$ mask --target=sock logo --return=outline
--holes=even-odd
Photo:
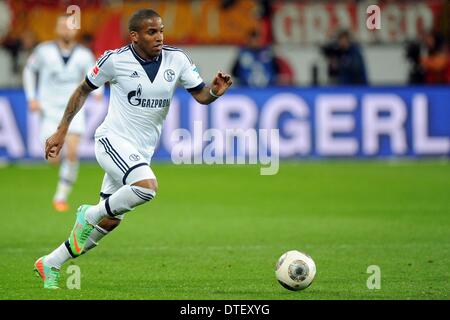
[[[140,160],[140,156],[136,154],[131,154],[129,157],[130,160],[133,161],[138,161]]]

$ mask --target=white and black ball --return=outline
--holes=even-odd
[[[278,281],[284,288],[294,291],[302,290],[310,286],[314,279],[316,274],[316,266],[314,260],[308,255],[294,249],[283,254],[279,259],[276,265],[275,273]]]

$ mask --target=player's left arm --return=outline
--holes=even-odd
[[[226,74],[221,71],[219,71],[216,75],[211,84],[205,86],[201,89],[196,91],[191,92],[191,94],[198,103],[202,104],[207,105],[213,102],[225,93],[232,84],[233,82],[230,75]]]

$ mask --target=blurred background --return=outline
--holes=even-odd
[[[370,1],[343,0],[267,1],[248,0],[146,1],[69,0],[0,0],[0,196],[3,220],[0,247],[0,297],[16,299],[55,299],[53,294],[41,291],[41,282],[30,283],[32,262],[67,237],[68,226],[73,224],[73,209],[84,203],[96,203],[104,172],[95,161],[93,135],[108,110],[109,88],[101,102],[90,96],[85,105],[87,128],[79,149],[83,161],[67,214],[55,213],[50,204],[59,172],[44,162],[38,113],[29,111],[22,84],[22,71],[30,53],[41,42],[55,39],[55,20],[72,5],[80,6],[81,22],[77,40],[91,49],[97,59],[106,50],[118,48],[128,43],[127,20],[136,9],[153,8],[163,17],[165,43],[185,50],[193,59],[206,83],[220,70],[233,74],[234,84],[228,93],[207,107],[199,105],[185,89],[177,88],[151,165],[160,183],[157,200],[129,215],[120,230],[104,239],[92,258],[75,260],[83,271],[83,290],[60,290],[58,299],[325,299],[449,299],[450,229],[450,103],[450,2],[446,0]],[[179,127],[198,137],[183,144],[183,153],[195,158],[214,144],[216,153],[227,159],[231,152],[248,155],[258,148],[226,149],[221,141],[202,141],[202,129],[278,129],[280,163],[277,175],[261,176],[261,165],[174,165],[171,155],[175,143],[172,135]],[[306,292],[292,295],[277,284],[273,276],[274,264],[283,252],[294,248],[311,254],[318,266],[318,279]],[[368,290],[368,266],[382,268],[382,290]],[[377,10],[366,12],[371,4],[380,6],[380,20],[375,19]]]
[[[283,139],[282,157],[315,156],[402,156],[433,155],[448,157],[450,150],[450,122],[448,85],[450,81],[450,3],[444,0],[330,1],[212,0],[134,1],[94,0],[90,1],[40,0],[8,0],[0,2],[0,102],[2,113],[0,131],[0,157],[7,160],[40,158],[41,148],[33,138],[38,122],[33,115],[28,115],[22,92],[22,70],[31,51],[40,42],[55,39],[54,30],[57,16],[64,14],[71,4],[81,8],[81,28],[78,34],[78,41],[92,50],[97,58],[106,50],[120,47],[128,42],[127,20],[136,9],[150,7],[162,15],[165,27],[165,43],[185,49],[192,57],[207,83],[219,68],[234,75],[235,83],[234,94],[242,100],[224,98],[220,103],[229,107],[231,115],[236,109],[250,113],[254,119],[247,127],[260,127],[262,119],[273,118],[263,122],[280,129]],[[197,115],[190,97],[180,90],[174,98],[168,127],[184,126],[188,128]],[[92,134],[106,111],[92,110],[88,103],[90,131],[82,147],[82,156],[89,158],[93,157]],[[369,30],[367,8],[374,3],[380,7],[380,29]],[[171,142],[163,138],[163,145],[157,157],[168,158]],[[211,120],[208,126],[224,128],[232,123],[214,123],[214,107],[206,117]],[[403,119],[397,131],[393,118],[396,114]],[[372,116],[380,120],[371,128],[368,123]],[[339,103],[329,105],[327,97]],[[266,109],[276,110],[266,116]]]

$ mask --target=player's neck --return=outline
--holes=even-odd
[[[150,56],[145,53],[141,48],[133,43],[131,44],[137,55],[143,60],[148,61],[153,60],[158,56]]]
[[[67,42],[61,39],[58,39],[57,42],[58,45],[61,49],[68,50],[72,49],[75,46],[76,42],[74,41],[69,41]]]

